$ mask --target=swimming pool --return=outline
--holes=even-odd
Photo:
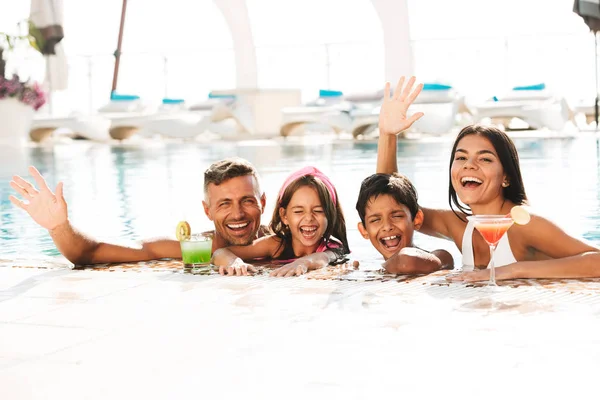
[[[53,188],[59,180],[64,181],[70,219],[77,228],[102,240],[124,242],[157,236],[173,235],[177,221],[187,219],[194,230],[211,226],[201,207],[203,171],[209,164],[224,157],[239,156],[250,160],[259,170],[267,197],[267,206],[262,222],[268,224],[279,187],[289,172],[306,165],[315,165],[329,175],[337,188],[347,221],[348,236],[354,259],[378,263],[381,257],[359,234],[355,226],[359,220],[355,207],[360,181],[375,170],[376,142],[337,141],[316,136],[293,141],[275,140],[205,143],[200,142],[184,143],[149,142],[115,145],[78,141],[50,146],[33,147],[25,151],[29,161],[39,169]],[[570,233],[600,246],[600,138],[586,137],[541,139],[533,138],[515,139],[521,160],[523,177],[531,205],[541,214],[549,217]],[[399,143],[399,169],[413,181],[419,192],[420,204],[430,207],[447,207],[448,166],[452,137],[423,140],[409,140]],[[12,206],[8,199],[12,191],[8,184],[15,167],[4,162],[0,165],[0,259],[53,257],[59,254],[46,231],[36,225],[26,213]],[[444,248],[450,251],[460,264],[460,254],[453,243],[417,234],[414,243],[427,249]]]

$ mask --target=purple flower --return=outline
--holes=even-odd
[[[17,75],[14,75],[10,80],[0,75],[0,99],[7,98],[15,98],[27,105],[32,106],[36,111],[46,103],[46,95],[45,93],[37,82],[30,83],[28,82],[21,82]]]

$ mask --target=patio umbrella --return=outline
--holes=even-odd
[[[575,0],[573,11],[577,14],[582,17],[584,21],[593,33],[595,38],[595,71],[596,87],[595,110],[595,115],[596,127],[598,127],[599,117],[599,105],[600,97],[598,89],[598,35],[597,35],[600,30],[600,0]]]
[[[64,37],[63,28],[63,19],[64,9],[62,0],[31,0],[30,21],[30,34],[35,37],[38,42],[40,50],[46,59],[46,72],[45,83],[50,93],[49,100],[50,114],[52,112],[51,92],[58,90],[64,90],[67,88],[68,76],[68,67],[66,57],[61,42]]]

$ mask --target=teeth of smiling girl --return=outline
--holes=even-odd
[[[247,226],[248,226],[249,222],[244,222],[246,223],[232,224],[227,224],[227,228],[228,227],[231,229],[238,229],[243,228]]]
[[[317,227],[313,226],[309,227],[300,227],[300,231],[303,237],[310,239],[315,237],[317,232]]]

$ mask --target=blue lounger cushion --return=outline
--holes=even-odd
[[[524,86],[519,86],[513,87],[512,91],[538,91],[546,89],[546,87],[545,83],[541,83],[539,84]]]
[[[323,98],[324,97],[339,97],[343,96],[343,92],[339,91],[331,90],[326,90],[322,89],[320,90],[319,91],[319,97]]]
[[[435,83],[424,83],[423,88],[424,91],[431,91],[440,90],[438,91],[448,90],[452,89],[452,86],[443,84]]]
[[[162,100],[162,104],[167,105],[173,105],[182,104],[186,101],[183,99],[177,99],[167,98],[163,98]]]
[[[138,100],[141,98],[137,95],[119,94],[115,92],[111,92],[111,100],[116,101],[131,101]]]
[[[216,94],[212,92],[211,91],[208,95],[208,98],[211,99],[236,99],[236,95],[232,94]]]

